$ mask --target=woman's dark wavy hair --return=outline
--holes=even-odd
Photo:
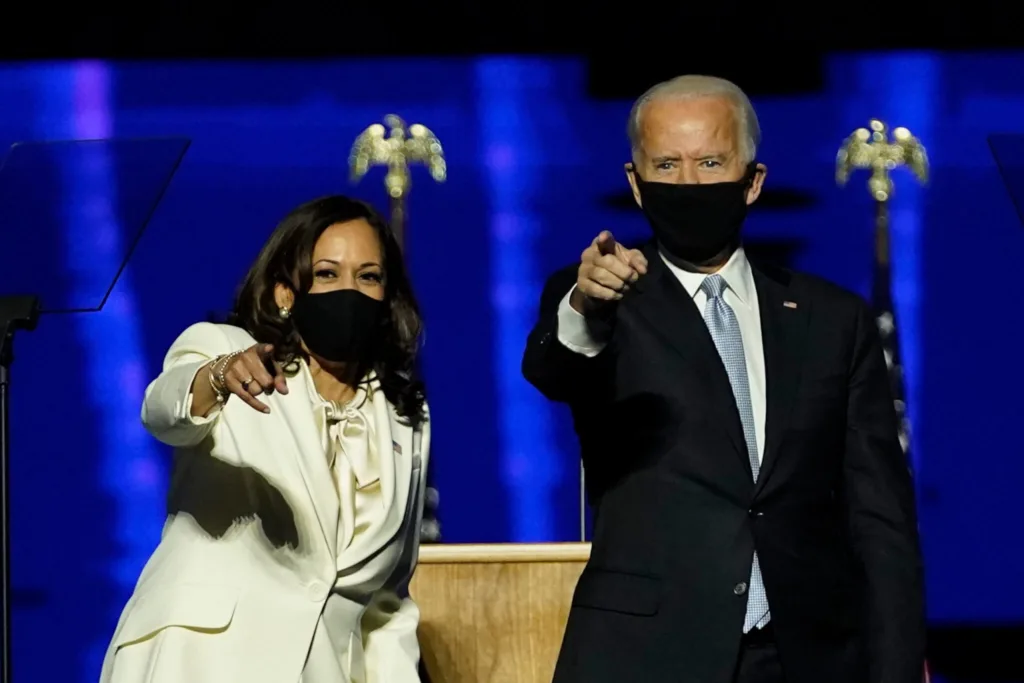
[[[418,423],[422,416],[425,397],[422,383],[415,378],[415,360],[420,341],[422,321],[406,270],[398,242],[391,228],[381,215],[367,203],[338,195],[313,200],[297,207],[280,222],[261,251],[239,288],[229,322],[248,331],[258,342],[274,345],[276,359],[286,367],[300,358],[307,360],[298,334],[290,318],[282,318],[275,297],[275,284],[282,283],[299,296],[311,290],[314,278],[312,259],[315,245],[325,230],[332,225],[362,219],[374,228],[382,246],[385,287],[385,310],[373,355],[365,369],[375,371],[385,395],[400,415]]]

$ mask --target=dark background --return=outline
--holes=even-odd
[[[861,174],[840,190],[833,180],[835,152],[844,138],[874,115],[910,128],[929,148],[933,178],[926,189],[900,171],[893,205],[894,286],[904,346],[928,578],[932,667],[942,681],[1024,681],[1017,650],[1024,641],[1024,558],[1018,525],[1024,450],[1015,431],[1021,408],[1019,261],[1024,234],[987,144],[990,133],[1024,133],[1024,61],[1016,22],[990,2],[961,3],[917,11],[903,7],[690,6],[448,3],[434,5],[164,4],[4,7],[0,65],[0,140],[185,136],[191,147],[103,313],[49,318],[20,341],[15,372],[13,478],[16,673],[18,681],[95,681],[102,650],[142,564],[159,537],[169,456],[137,424],[141,395],[171,341],[185,326],[227,306],[235,285],[278,218],[301,201],[328,192],[352,192],[383,205],[382,172],[377,168],[355,189],[347,181],[346,157],[354,136],[391,111],[432,128],[445,146],[450,179],[440,186],[416,168],[410,200],[409,262],[428,322],[425,368],[436,426],[434,456],[444,537],[447,542],[579,540],[578,454],[565,411],[544,401],[519,376],[518,361],[545,275],[574,260],[597,231],[607,228],[629,241],[647,233],[625,190],[625,119],[632,99],[659,80],[683,73],[711,73],[733,79],[751,95],[765,133],[760,159],[769,166],[767,189],[748,225],[749,245],[783,264],[817,272],[866,295],[871,273],[871,206]],[[114,272],[133,234],[126,222],[137,180],[110,158],[105,164],[55,168],[49,181],[61,197],[99,198],[112,219],[77,212],[3,223],[4,250],[20,264],[0,273],[0,292],[19,291],[54,271],[83,293]],[[100,222],[113,227],[114,242],[96,239]]]
[[[505,4],[472,1],[423,3],[269,2],[257,5],[240,2],[153,2],[128,5],[110,0],[57,8],[47,3],[4,8],[5,25],[24,29],[4,44],[4,55],[37,58],[96,56],[112,57],[309,56],[530,54],[618,54],[620,67],[649,66],[653,60],[684,59],[693,64],[693,71],[716,70],[746,62],[749,70],[741,75],[765,74],[767,88],[791,88],[785,76],[768,76],[774,67],[787,63],[798,81],[816,70],[815,56],[838,50],[962,49],[979,50],[1021,47],[1021,36],[1006,4],[993,0],[863,5],[819,5],[794,2],[670,3],[644,2],[631,4],[528,0]],[[748,91],[759,92],[760,85],[749,84]]]

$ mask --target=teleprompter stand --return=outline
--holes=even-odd
[[[158,139],[123,139],[18,143],[12,146],[0,166],[0,225],[4,226],[0,246],[0,553],[0,623],[3,629],[0,641],[0,683],[12,682],[12,603],[17,596],[11,585],[10,464],[13,452],[10,420],[12,366],[16,333],[34,330],[45,314],[84,314],[101,312],[189,146],[187,138]]]
[[[10,641],[11,611],[9,607],[11,594],[10,575],[10,507],[9,494],[10,456],[9,393],[10,369],[13,359],[13,342],[15,332],[21,330],[32,331],[37,325],[39,314],[39,300],[33,296],[0,297],[0,551],[2,555],[0,559],[0,599],[3,603],[2,626],[3,631],[2,654],[2,681],[6,683],[11,680],[10,667]]]

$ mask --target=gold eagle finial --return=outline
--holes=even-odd
[[[420,123],[409,126],[397,115],[389,114],[384,119],[385,125],[373,124],[363,131],[355,140],[350,153],[349,162],[352,182],[357,182],[366,174],[371,166],[382,165],[388,169],[385,179],[385,186],[390,197],[397,199],[405,195],[411,184],[409,163],[424,163],[436,182],[445,182],[447,169],[442,146],[434,133]]]
[[[922,184],[928,183],[929,163],[924,145],[905,128],[899,126],[893,130],[893,140],[889,141],[887,124],[878,119],[871,119],[869,128],[858,128],[846,139],[837,154],[836,167],[836,182],[841,186],[845,185],[852,171],[859,169],[871,169],[868,185],[872,196],[878,202],[886,202],[892,196],[893,186],[889,173],[899,166],[906,166],[914,173]]]

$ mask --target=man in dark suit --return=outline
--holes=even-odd
[[[748,98],[733,83],[712,77],[684,76],[654,87],[636,102],[628,122],[633,161],[625,167],[633,193],[653,229],[655,239],[641,250],[628,250],[603,231],[583,253],[580,264],[549,279],[523,361],[523,373],[545,396],[571,406],[596,516],[591,559],[577,586],[555,675],[558,683],[921,683],[924,657],[923,579],[911,476],[899,444],[885,362],[871,312],[862,299],[816,277],[751,266],[740,243],[740,228],[765,179],[766,167],[754,160],[761,132]]]

